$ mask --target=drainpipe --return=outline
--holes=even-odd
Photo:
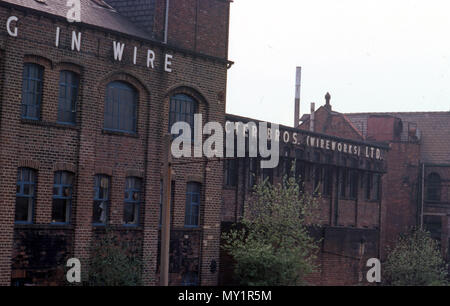
[[[169,10],[169,0],[166,0],[165,18],[164,33],[164,44],[167,44],[168,40],[168,28]]]
[[[424,187],[424,183],[425,169],[425,165],[426,164],[422,163],[422,167],[421,172],[422,172],[421,179],[421,205],[420,222],[420,228],[423,229],[423,224],[424,206],[424,192],[425,194]]]

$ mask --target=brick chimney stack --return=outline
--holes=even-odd
[[[113,0],[104,0],[110,5],[120,14],[128,18],[137,26],[149,34],[155,40],[167,43],[168,45],[195,52],[223,59],[228,59],[228,45],[229,23],[230,0]]]
[[[328,91],[325,96],[325,102],[326,100],[325,108],[326,108],[331,111],[332,109],[330,102],[331,98],[331,96]]]

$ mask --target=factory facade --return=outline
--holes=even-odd
[[[81,0],[81,22],[68,22],[66,2],[57,0],[31,1],[8,0],[0,2],[0,85],[1,96],[0,129],[0,203],[0,285],[22,285],[26,284],[55,285],[65,284],[66,259],[77,258],[81,261],[83,282],[87,278],[92,245],[109,227],[140,254],[144,263],[142,277],[145,285],[159,284],[158,258],[163,150],[161,140],[175,121],[189,121],[193,113],[202,113],[204,122],[214,121],[224,124],[226,82],[227,70],[231,64],[227,59],[229,2],[217,0],[185,1],[119,1]],[[212,267],[218,262],[220,229],[222,166],[220,162],[190,162],[188,157],[173,166],[172,199],[173,203],[170,284],[215,285],[218,272]]]
[[[202,124],[216,122],[223,126],[247,126],[256,120],[225,113],[227,71],[233,63],[228,60],[229,0],[148,1],[128,0],[81,0],[81,22],[67,22],[65,1],[49,0],[0,0],[0,239],[0,285],[65,285],[66,260],[77,257],[81,261],[83,281],[87,281],[93,244],[110,229],[143,260],[142,280],[144,285],[159,285],[162,188],[165,155],[164,138],[174,123],[184,122],[193,127],[195,114],[202,114]],[[200,157],[173,158],[171,178],[171,226],[169,285],[226,285],[235,283],[230,257],[220,249],[221,235],[244,214],[244,204],[250,196],[253,185],[263,178],[277,184],[290,170],[295,160],[295,172],[307,192],[319,191],[320,207],[317,222],[321,225],[313,234],[322,241],[318,257],[320,272],[310,276],[310,283],[321,285],[346,285],[363,283],[367,258],[384,258],[386,247],[401,233],[423,222],[441,242],[443,254],[447,256],[449,226],[447,209],[449,172],[448,135],[442,135],[441,146],[434,146],[433,134],[419,134],[419,130],[431,131],[442,127],[421,128],[421,118],[403,119],[407,114],[344,114],[333,112],[328,95],[325,104],[295,127],[280,126],[278,133],[271,136],[279,143],[279,162],[276,168],[260,168],[262,158],[249,156],[223,159]],[[449,121],[447,112],[435,115],[424,126]]]

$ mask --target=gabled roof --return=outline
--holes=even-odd
[[[135,25],[125,17],[121,15],[107,4],[101,0],[80,0],[81,4],[81,23],[109,30],[126,34],[140,38],[151,39],[151,33],[146,33]],[[40,1],[32,0],[1,0],[0,5],[9,4],[14,6],[21,7],[56,16],[66,18],[68,12],[70,8],[66,6],[66,0],[44,0]]]
[[[403,123],[403,131],[401,135],[401,140],[406,142],[408,135],[408,125],[417,125],[420,134],[421,152],[421,159],[423,162],[436,164],[445,163],[450,163],[450,112],[391,112],[379,113],[375,112],[373,113],[351,113],[345,114],[364,135],[367,136],[367,119],[371,116],[392,116],[401,119]]]
[[[316,131],[321,132],[327,134],[335,134],[333,129],[329,125],[332,120],[334,120],[333,117],[336,118],[345,124],[345,129],[351,133],[353,139],[364,140],[365,138],[359,129],[355,127],[354,123],[345,116],[345,114],[333,111],[329,108],[325,106],[320,106],[315,112],[316,116],[321,113],[327,114],[327,119],[323,122],[319,122],[323,125],[320,127],[318,127],[316,122],[315,129]],[[309,127],[311,116],[306,114],[301,117],[302,122],[299,126],[300,129],[305,129],[305,127]],[[342,133],[342,130],[340,130],[339,133]],[[334,136],[338,136],[337,134]]]

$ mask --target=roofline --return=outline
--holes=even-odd
[[[310,134],[310,135],[322,137],[340,141],[344,141],[348,143],[352,143],[360,145],[369,145],[387,150],[388,151],[390,149],[388,145],[383,143],[378,142],[366,141],[361,141],[352,139],[342,138],[335,136],[322,133],[308,131],[279,124],[280,129],[296,132],[300,132],[304,134]],[[246,121],[265,122],[265,121],[247,117],[226,113],[225,116],[226,119],[230,118],[231,119],[238,119],[235,121]]]
[[[98,30],[101,31],[116,35],[120,35],[126,38],[136,40],[156,46],[162,49],[170,49],[176,52],[180,53],[184,53],[190,55],[194,57],[200,57],[225,64],[229,68],[235,63],[227,59],[205,54],[178,47],[171,45],[155,40],[145,38],[117,31],[111,29],[90,24],[82,22],[74,23],[77,27],[84,27],[88,29]],[[44,11],[38,10],[32,8],[11,3],[10,2],[0,1],[0,6],[8,8],[31,13],[46,17],[54,20],[67,22],[66,18],[61,16],[52,14]]]
[[[362,112],[348,113],[344,113],[342,114],[349,115],[385,115],[404,114],[449,114],[450,116],[450,111],[418,111],[416,112]]]
[[[323,105],[316,110],[314,111],[316,112],[322,108],[326,110],[330,115],[333,115],[338,116],[344,119],[353,131],[357,134],[363,139],[364,139],[364,136],[360,130],[356,128],[352,122],[346,116],[346,114],[335,111],[333,111]],[[301,123],[304,124],[311,121],[311,116],[310,116],[306,120]]]

